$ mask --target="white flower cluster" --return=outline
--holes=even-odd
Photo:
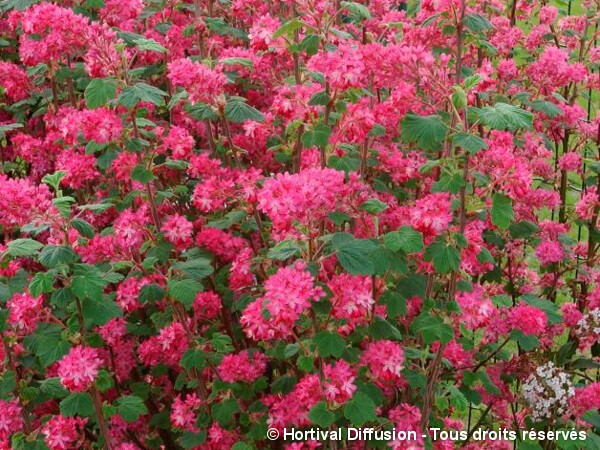
[[[577,328],[576,330],[577,334],[583,336],[596,335],[600,335],[600,308],[597,308],[584,315],[577,324]]]
[[[565,414],[567,410],[568,399],[573,396],[575,392],[567,373],[554,366],[553,362],[549,362],[537,368],[535,372],[528,377],[523,386],[522,394],[527,403],[532,407],[532,420],[537,422],[546,419],[552,418],[554,414],[559,416]]]

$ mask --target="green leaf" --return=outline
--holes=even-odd
[[[39,387],[41,393],[55,399],[61,399],[66,397],[69,395],[69,391],[63,387],[59,377],[54,377],[52,378],[48,378],[42,381],[41,382]]]
[[[180,364],[184,369],[189,370],[194,368],[199,370],[203,369],[206,363],[206,359],[205,354],[202,350],[198,349],[191,349],[186,351],[183,355],[181,359]]]
[[[246,218],[248,214],[246,211],[238,211],[234,210],[226,214],[223,218],[210,221],[207,224],[208,227],[222,229],[226,229],[238,224]]]
[[[183,304],[187,309],[191,309],[197,293],[202,292],[203,286],[198,281],[191,279],[182,279],[184,280],[170,279],[167,284],[167,292],[169,296]]]
[[[477,154],[480,150],[487,149],[488,147],[487,143],[479,136],[463,132],[460,132],[452,136],[453,146],[462,148],[472,154]]]
[[[138,38],[133,40],[133,42],[137,48],[143,51],[153,51],[161,53],[167,53],[167,49],[156,41],[152,39],[144,38]]]
[[[106,297],[105,298],[98,300],[86,298],[82,301],[82,313],[87,326],[99,325],[98,326],[106,324],[111,319],[123,316],[123,312],[116,302]]]
[[[462,174],[458,173],[451,174],[444,172],[438,181],[433,184],[431,191],[434,192],[448,192],[454,194],[458,194],[461,189],[465,185],[464,180]]]
[[[319,50],[320,43],[321,41],[318,35],[314,34],[309,34],[305,36],[300,44],[300,49],[306,51],[307,55],[311,56],[316,54]]]
[[[235,350],[231,338],[229,335],[217,332],[213,334],[211,338],[210,343],[214,350],[221,353],[230,353]]]
[[[372,17],[370,12],[367,7],[359,3],[346,1],[342,1],[340,4],[341,7],[347,9],[352,15],[357,16],[360,20],[364,20],[369,19]]]
[[[374,215],[382,212],[388,208],[387,204],[376,198],[372,198],[365,201],[360,207],[360,209]]]
[[[196,258],[190,260],[173,264],[173,269],[183,272],[187,277],[199,281],[207,277],[213,273],[214,269],[211,264],[211,261],[207,258]]]
[[[424,259],[427,261],[433,262],[434,268],[438,273],[448,273],[454,271],[458,271],[460,266],[460,253],[457,249],[440,239],[438,239],[427,247],[424,254]]]
[[[460,413],[464,413],[468,409],[469,403],[465,396],[457,387],[453,385],[448,385],[448,391],[450,394],[450,402],[453,407]]]
[[[187,431],[182,434],[179,440],[180,445],[187,450],[193,449],[198,447],[206,441],[206,431],[202,431],[198,433]]]
[[[38,272],[33,278],[29,285],[29,290],[32,295],[37,297],[43,293],[47,293],[52,292],[53,288],[54,281],[54,277],[52,273],[44,272]]]
[[[102,301],[102,295],[105,288],[110,282],[104,278],[104,275],[98,267],[86,264],[77,264],[74,268],[74,276],[71,283],[71,288],[74,294],[80,299],[90,298],[98,302]]]
[[[385,234],[383,238],[385,247],[394,252],[401,250],[407,253],[413,253],[422,251],[424,247],[423,238],[422,234],[409,226],[403,226],[396,231]]]
[[[139,298],[140,303],[145,304],[151,303],[163,300],[165,297],[165,291],[159,286],[155,284],[149,284],[143,286],[140,291]]]
[[[68,417],[78,416],[89,417],[94,414],[94,408],[93,401],[89,393],[83,392],[73,392],[61,401],[59,407],[61,414]]]
[[[372,399],[366,394],[362,392],[356,392],[352,398],[344,407],[344,416],[354,425],[359,427],[370,421],[374,421],[377,417],[375,409],[376,406]]]
[[[169,94],[155,87],[144,83],[140,82],[133,86],[126,87],[119,96],[119,103],[129,109],[132,109],[141,102],[146,102],[151,103],[157,106],[162,106],[166,104],[164,98]]]
[[[371,255],[377,250],[376,244],[367,239],[354,239],[353,237],[349,240],[344,240],[338,233],[332,240],[332,244],[336,252],[338,261],[347,272],[354,275],[373,275],[375,272],[375,266]]]
[[[0,3],[0,9],[3,11],[9,11],[13,9],[20,11],[24,11],[31,6],[41,1],[42,0],[2,0]]]
[[[10,124],[4,124],[0,125],[0,139],[4,138],[6,134],[6,132],[21,128],[23,127],[23,125],[19,123],[12,123]],[[2,92],[1,90],[0,93]]]
[[[338,358],[343,354],[346,344],[345,340],[336,332],[323,331],[316,334],[313,339],[318,349],[320,356],[325,358],[331,356]]]
[[[469,29],[474,32],[486,31],[494,28],[490,21],[485,17],[479,14],[475,13],[465,15],[463,19],[463,24]]]
[[[532,236],[539,231],[539,227],[534,223],[527,221],[522,221],[517,223],[510,225],[509,230],[510,234],[513,239],[526,239]]]
[[[83,219],[76,218],[71,220],[71,225],[83,236],[90,239],[94,237],[95,233],[94,227],[90,223]]]
[[[533,110],[540,112],[542,112],[548,116],[548,117],[553,118],[560,116],[564,114],[563,110],[556,104],[548,101],[540,100],[536,100],[530,103]]]
[[[312,95],[310,99],[309,100],[308,105],[313,106],[325,106],[329,103],[330,99],[329,94],[325,89],[324,91],[320,91]]]
[[[94,384],[98,389],[102,393],[106,392],[110,389],[115,386],[115,381],[111,375],[107,370],[100,370]]]
[[[524,295],[523,299],[527,305],[533,306],[541,310],[546,314],[549,324],[558,324],[562,322],[562,315],[559,307],[554,303],[549,300],[536,297],[535,295]]]
[[[403,140],[410,143],[414,143],[419,147],[426,150],[440,150],[446,135],[447,128],[439,115],[421,116],[412,113],[408,113],[401,122]]]
[[[413,321],[410,327],[412,331],[421,335],[425,343],[429,345],[439,340],[442,343],[448,343],[453,337],[453,331],[451,326],[443,322],[443,320],[428,313],[422,313]]]
[[[586,412],[582,415],[582,419],[587,422],[594,426],[596,428],[600,430],[600,413],[597,409],[593,409]]]
[[[122,419],[128,422],[133,422],[137,420],[141,415],[145,415],[148,411],[146,406],[141,398],[134,395],[127,395],[119,398],[116,402],[118,414],[120,415]]]
[[[392,271],[396,274],[405,274],[408,270],[405,254],[401,253],[395,253],[386,248],[382,245],[377,245],[374,252],[369,255],[375,267],[375,275],[381,276],[385,276],[388,271]]]
[[[330,128],[323,124],[319,123],[311,130],[304,132],[301,138],[302,143],[305,148],[320,147],[324,147],[327,145],[332,132]]]
[[[371,323],[368,328],[368,335],[376,340],[386,339],[399,340],[401,337],[399,330],[388,321],[380,317],[376,316]]]
[[[19,239],[16,239],[8,243],[7,246],[8,247],[7,252],[9,255],[17,257],[22,256],[31,256],[36,255],[43,246],[40,242],[27,238],[23,238]]]
[[[314,424],[322,428],[326,428],[330,426],[335,420],[335,414],[327,409],[327,405],[325,401],[320,401],[311,408],[309,412],[309,418],[312,422]]]
[[[297,243],[291,240],[285,240],[280,242],[269,250],[267,257],[271,259],[283,261],[290,258],[300,254],[301,250]]]
[[[513,330],[510,335],[510,337],[519,343],[521,347],[525,351],[529,351],[533,350],[539,346],[539,342],[538,338],[534,335],[525,334],[520,330]]]
[[[144,184],[148,183],[154,179],[154,174],[143,165],[141,164],[135,166],[131,171],[131,178]]]
[[[43,177],[41,181],[45,184],[49,185],[51,187],[57,192],[60,188],[60,184],[62,180],[66,175],[66,172],[64,171],[59,170],[51,174],[48,174]]]
[[[209,105],[199,102],[192,105],[188,103],[184,106],[185,110],[189,115],[198,120],[218,120],[219,116]]]
[[[298,353],[300,349],[300,345],[297,343],[293,343],[286,345],[286,346],[283,354],[285,359],[288,359],[292,357]]]
[[[253,68],[253,64],[252,60],[248,58],[236,57],[229,57],[231,58],[226,58],[219,61],[221,63],[219,64],[228,65],[241,65],[247,69],[250,70],[254,69]]]
[[[71,264],[78,260],[78,256],[71,247],[64,246],[47,245],[41,252],[39,258],[39,262],[45,266],[50,268],[54,268],[62,264]]]
[[[513,204],[511,199],[501,194],[494,194],[492,201],[492,206],[491,213],[492,223],[502,229],[507,229],[514,220]]]
[[[117,82],[114,80],[99,78],[93,78],[86,88],[84,94],[87,108],[91,109],[95,109],[105,105],[107,102],[115,97],[117,89]]]
[[[226,23],[224,19],[222,18],[204,17],[203,20],[208,26],[208,28],[220,35],[224,36],[229,35],[239,39],[247,41],[248,40],[248,36],[246,31],[242,29],[232,27]]]
[[[406,300],[403,296],[396,292],[392,290],[388,290],[380,296],[378,302],[387,306],[386,307],[387,315],[389,319],[393,320],[397,317],[406,315]]]
[[[509,104],[500,102],[492,106],[488,106],[479,111],[479,118],[483,124],[488,126],[492,129],[498,130],[519,129],[517,128],[532,129],[533,125],[533,114],[516,106]]]
[[[241,100],[230,99],[225,106],[225,115],[228,120],[234,123],[242,123],[249,120],[257,122],[264,122],[265,118],[261,112]]]
[[[86,6],[87,7],[91,9],[100,9],[104,7],[105,5],[104,0],[86,0],[85,4]]]
[[[275,31],[273,35],[273,40],[283,36],[291,36],[295,31],[299,29],[304,25],[298,17],[294,17],[294,18],[288,21],[283,24]]]
[[[227,399],[215,404],[212,406],[211,411],[213,418],[222,426],[226,426],[232,419],[234,414],[239,411],[239,407],[238,403],[236,399]]]
[[[239,441],[241,442],[236,442],[231,448],[231,450],[253,450],[253,447],[246,443]]]

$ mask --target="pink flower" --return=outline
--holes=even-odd
[[[319,224],[326,219],[331,211],[343,212],[349,207],[348,202],[353,193],[360,186],[345,183],[345,172],[327,168],[325,169],[316,168],[304,170],[296,174],[283,173],[267,179],[258,195],[258,208],[273,220],[273,232],[276,239],[281,240],[291,236],[300,237],[305,234],[312,235],[318,231]],[[304,232],[297,230],[298,225],[308,229]]]
[[[323,383],[323,392],[328,401],[342,404],[349,400],[353,395],[357,388],[354,383],[356,375],[356,370],[351,367],[349,363],[343,360],[338,360],[334,365],[326,364],[323,369],[325,380]]]
[[[55,211],[52,205],[52,197],[48,188],[46,185],[35,185],[29,180],[14,178],[7,178],[5,174],[0,174],[0,209],[2,213],[0,216],[0,225],[7,229],[11,229],[15,226],[23,226],[36,219],[40,219]]]
[[[375,302],[373,298],[371,282],[370,278],[366,277],[354,276],[346,274],[341,274],[333,277],[328,286],[333,295],[330,300],[332,305],[331,316],[337,320],[344,320],[347,322],[340,327],[340,331],[346,334],[351,332],[356,326],[367,322],[371,309]]]
[[[472,330],[487,326],[494,312],[495,308],[489,299],[483,297],[483,290],[479,285],[475,285],[472,292],[462,292],[458,293],[456,300],[461,310],[460,320],[467,328]]]
[[[19,53],[23,62],[31,66],[41,63],[61,60],[82,50],[85,46],[85,30],[88,25],[88,19],[81,15],[74,13],[72,9],[59,7],[55,4],[47,2],[42,2],[27,9],[22,19],[21,26],[23,33],[20,38]]]
[[[139,297],[141,289],[144,285],[148,284],[148,280],[144,279],[140,280],[134,277],[130,277],[119,284],[117,288],[116,300],[118,305],[126,312],[131,312],[140,308]]]
[[[141,246],[146,235],[146,225],[149,221],[148,209],[145,205],[136,211],[129,209],[122,211],[117,219],[115,220],[114,225],[116,240],[119,246],[128,251],[134,251]]]
[[[215,228],[205,227],[196,236],[196,245],[205,248],[227,263],[231,262],[238,257],[249,244],[241,238],[226,231]]]
[[[419,425],[421,417],[421,412],[418,407],[406,403],[402,403],[390,410],[389,415],[390,420],[393,421],[397,430],[401,430],[406,432],[413,431],[416,433],[416,440],[412,441],[413,440],[394,440],[389,443],[390,447],[395,450],[415,450],[424,448],[424,441],[422,437],[422,432]]]
[[[204,319],[208,320],[213,319],[218,316],[221,310],[222,304],[221,298],[214,292],[209,291],[205,292],[201,292],[196,295],[193,306],[194,314],[197,319]]]
[[[52,417],[42,428],[42,433],[45,437],[45,442],[50,450],[68,450],[80,448],[84,439],[83,428],[87,422],[87,418],[73,417],[65,417],[61,415],[57,415]]]
[[[88,389],[96,379],[99,370],[103,363],[99,356],[98,350],[93,348],[80,345],[72,348],[58,363],[57,373],[60,378],[63,385],[70,390],[76,392],[84,391]]]
[[[162,363],[173,366],[177,366],[188,346],[188,337],[182,324],[178,322],[174,322],[160,330],[159,336],[154,336],[144,342],[139,346],[138,353],[143,363],[147,365],[152,366]]]
[[[581,170],[582,166],[582,158],[580,154],[576,152],[568,152],[561,156],[559,160],[559,169],[567,171],[577,171]]]
[[[576,304],[570,303],[564,303],[561,307],[561,312],[562,312],[565,324],[568,327],[575,327],[578,323],[583,317],[583,315],[578,309]]]
[[[514,307],[509,310],[506,320],[510,327],[513,329],[519,330],[526,334],[539,336],[545,332],[547,323],[547,317],[545,312],[533,306],[523,304]]]
[[[31,87],[25,70],[17,65],[9,62],[0,61],[0,85],[4,90],[5,94],[9,101],[14,102],[20,101],[28,96]]]
[[[402,380],[402,371],[404,368],[404,353],[401,346],[397,343],[389,340],[381,340],[368,344],[361,357],[361,364],[367,367],[373,379],[389,384],[398,385]]]
[[[195,143],[193,138],[186,129],[178,126],[172,126],[169,130],[167,135],[163,139],[163,148],[171,150],[172,157],[175,159],[179,159],[188,160],[192,154],[192,151]]]
[[[586,192],[582,195],[576,206],[576,212],[577,216],[583,220],[591,220],[594,214],[595,208],[600,204],[600,200],[598,195],[596,185],[588,188]]]
[[[185,88],[189,94],[189,99],[192,103],[201,102],[209,104],[213,104],[218,96],[223,94],[227,79],[224,74],[219,73],[200,63],[194,62],[187,58],[182,58],[168,63],[168,78],[175,87],[180,86]]]
[[[264,373],[267,365],[268,359],[265,355],[257,351],[252,351],[244,350],[237,354],[229,354],[224,356],[217,370],[222,380],[230,383],[239,382],[253,383],[257,379]]]
[[[324,294],[322,288],[314,286],[314,278],[306,269],[306,264],[302,261],[296,261],[293,266],[281,268],[265,282],[265,294],[249,305],[244,312],[240,321],[247,336],[255,340],[285,339],[289,338],[296,321],[300,318],[301,314],[310,306],[311,302],[319,300]]]
[[[172,426],[178,428],[193,432],[197,432],[197,428],[195,424],[197,414],[202,403],[195,393],[186,394],[185,401],[179,394],[174,400],[171,411],[170,418]]]
[[[33,331],[42,317],[43,310],[43,298],[40,296],[34,297],[27,293],[23,293],[21,294],[16,294],[9,299],[6,305],[9,310],[8,322],[17,330],[26,333]]]
[[[558,8],[553,6],[545,5],[540,9],[539,16],[540,24],[548,25],[554,22],[558,15]]]
[[[366,75],[367,71],[360,48],[345,44],[347,45],[340,45],[334,52],[319,52],[310,59],[307,66],[310,70],[323,73],[331,88],[343,90],[355,87],[358,88],[365,86],[367,82]]]
[[[161,229],[164,235],[166,240],[172,243],[178,251],[183,251],[190,247],[192,243],[193,224],[184,217],[178,214],[175,214],[167,218]]]
[[[22,408],[20,407],[18,399],[8,401],[6,400],[0,400],[0,445],[4,442],[8,442],[12,434],[22,431],[24,423],[21,414]]]
[[[83,153],[83,150],[69,149],[63,152],[58,156],[56,164],[56,169],[66,171],[66,176],[62,179],[61,184],[65,185],[72,188],[79,189],[91,184],[100,179],[100,174],[95,166],[96,158],[92,155]]]
[[[90,110],[85,110],[81,116],[81,124],[84,137],[87,141],[93,140],[100,144],[104,144],[116,141],[120,138],[123,128],[122,121],[115,111],[103,107]]]
[[[571,398],[569,402],[572,413],[579,416],[590,410],[598,410],[600,407],[600,382],[595,382],[583,387],[575,389],[575,396]]]
[[[429,235],[436,235],[448,228],[452,220],[452,215],[450,199],[450,194],[446,193],[429,194],[416,201],[414,206],[410,210],[410,215],[411,223],[417,230]]]
[[[565,256],[563,248],[561,243],[557,241],[544,241],[538,245],[535,251],[535,255],[541,262],[545,266],[552,263],[556,263],[561,261]]]

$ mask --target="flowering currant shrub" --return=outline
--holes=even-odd
[[[77,1],[1,0],[0,9],[0,449],[48,450],[77,449],[367,449],[600,449],[600,142],[599,1],[471,0],[362,0],[358,2],[319,0],[93,0]],[[360,427],[417,432],[415,440],[268,441],[267,430],[301,429],[342,430]],[[576,430],[585,440],[476,441],[475,430]],[[430,429],[462,431],[460,441],[436,439]]]

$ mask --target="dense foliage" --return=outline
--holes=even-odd
[[[473,441],[475,429],[579,430],[587,433],[585,442],[565,439],[516,443],[520,449],[600,449],[600,264],[600,158],[598,0],[581,2],[517,0],[332,1],[328,0],[66,0],[55,3],[32,0],[0,0],[0,316],[0,449],[187,449],[316,448],[320,444],[267,441],[267,429],[372,427],[418,431],[417,442],[322,442],[320,448],[513,449],[514,441]],[[467,431],[462,443],[427,438],[429,427]]]

